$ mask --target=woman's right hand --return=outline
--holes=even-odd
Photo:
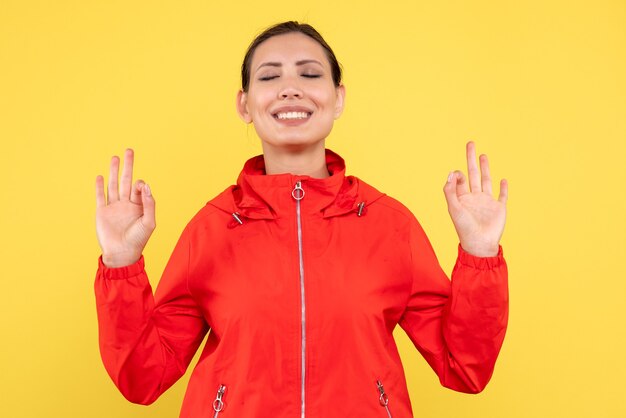
[[[112,157],[110,167],[110,174],[106,199],[104,191],[104,178],[100,174],[96,179],[96,229],[98,241],[102,251],[102,258],[105,265],[112,268],[133,264],[140,258],[149,238],[156,226],[155,217],[155,203],[148,185],[141,180],[132,184],[132,177],[134,154],[132,149],[128,149],[125,153],[122,173],[118,186],[118,178],[120,159],[116,156]]]

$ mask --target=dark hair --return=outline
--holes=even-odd
[[[318,42],[324,49],[326,55],[331,67],[333,82],[337,88],[341,83],[342,71],[339,63],[333,51],[323,38],[311,25],[294,21],[287,21],[272,26],[264,31],[254,39],[248,48],[243,61],[241,71],[242,90],[247,93],[250,80],[250,68],[254,52],[259,45],[271,37],[295,32],[303,34]]]

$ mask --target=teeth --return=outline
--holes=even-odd
[[[278,113],[277,116],[278,119],[304,119],[309,117],[309,114],[306,112],[286,112],[282,113]]]

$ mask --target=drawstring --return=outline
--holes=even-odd
[[[243,225],[243,221],[240,214],[237,212],[233,212],[231,215],[233,219],[228,225],[229,228],[233,228],[240,225]],[[358,203],[356,208],[357,216],[360,217],[366,214],[367,212],[366,208],[365,207],[366,201],[361,201],[363,202]]]

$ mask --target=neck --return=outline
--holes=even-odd
[[[283,147],[276,147],[263,142],[263,154],[266,174],[278,174],[289,173],[297,175],[306,175],[315,178],[325,178],[330,176],[327,167],[325,153],[325,145],[323,141],[315,145],[289,148]]]

